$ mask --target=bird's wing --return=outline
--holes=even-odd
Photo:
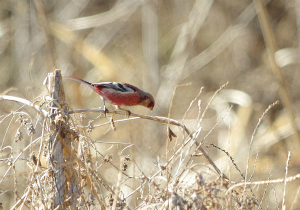
[[[93,85],[97,86],[96,85],[103,88],[113,89],[113,90],[123,93],[132,93],[136,92],[136,88],[135,87],[131,85],[125,84],[114,82],[105,82],[101,83],[97,83]]]

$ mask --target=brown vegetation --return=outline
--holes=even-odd
[[[175,0],[117,1],[95,0],[67,1],[5,1],[0,1],[0,70],[2,77],[0,83],[1,93],[0,110],[0,205],[3,209],[191,209],[296,209],[300,207],[299,168],[300,160],[298,156],[300,145],[298,130],[299,79],[298,64],[298,2],[278,0],[267,2],[261,0],[247,1]],[[127,112],[108,107],[109,113],[105,117],[100,98],[87,87],[62,79],[61,74],[75,76],[91,82],[108,81],[129,82],[150,93],[155,97],[156,104],[153,113],[142,107],[129,108],[132,114],[128,117]]]

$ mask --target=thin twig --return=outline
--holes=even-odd
[[[120,158],[120,163],[118,177],[116,186],[115,190],[114,201],[113,200],[112,210],[116,210],[117,208],[118,201],[119,199],[120,189],[122,178],[122,167],[124,163],[124,158],[122,155]]]
[[[234,188],[246,185],[260,185],[272,183],[282,183],[286,182],[285,183],[293,181],[300,179],[300,174],[297,174],[297,175],[290,177],[285,179],[285,178],[273,180],[262,181],[250,182],[241,182],[236,184],[232,186],[226,191],[226,195],[228,195]]]
[[[287,159],[286,163],[286,167],[284,181],[284,188],[283,193],[282,206],[282,210],[285,210],[286,208],[285,197],[286,199],[286,191],[287,181],[288,167],[290,160],[291,153],[289,150]]]
[[[260,125],[262,121],[262,120],[269,110],[276,105],[280,103],[277,101],[275,102],[268,106],[268,107],[263,113],[261,117],[260,117],[256,126],[251,137],[250,144],[249,142],[248,156],[246,168],[245,175],[245,183],[247,182],[248,174],[248,170],[250,162],[251,152],[252,146],[254,139],[255,136]],[[244,196],[246,189],[246,184],[244,188],[243,194]]]
[[[4,174],[2,178],[0,180],[0,184],[1,184],[8,173],[12,167],[24,152],[28,150],[28,149],[32,147],[40,140],[41,140],[41,137],[38,138],[25,147],[18,155],[15,159],[11,164],[7,170]]]
[[[133,119],[144,119],[156,121],[165,124],[169,124],[178,126],[183,128],[185,132],[189,135],[191,135],[191,133],[186,127],[186,126],[178,121],[164,117],[156,116],[152,116],[137,114],[131,112],[130,115],[131,116],[136,118]],[[87,109],[75,110],[67,111],[66,114],[70,114],[88,112],[100,112],[104,114],[104,109],[101,109],[97,108],[95,109]],[[122,115],[126,116],[128,113],[125,111],[119,110],[109,111],[109,110],[105,113],[115,115]],[[126,120],[129,120],[133,118],[130,118]]]
[[[33,104],[31,101],[21,98],[13,96],[7,95],[0,95],[0,99],[12,101],[18,102],[31,107],[36,109],[39,113],[41,113],[43,117],[47,117],[48,115],[48,114],[45,110],[38,106]]]

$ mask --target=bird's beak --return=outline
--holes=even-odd
[[[153,111],[153,107],[149,107],[150,110]]]

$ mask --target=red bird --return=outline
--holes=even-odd
[[[107,111],[105,104],[105,100],[112,104],[117,106],[120,110],[120,106],[130,106],[141,105],[150,109],[151,110],[153,110],[155,103],[155,101],[153,97],[150,93],[145,92],[134,86],[126,83],[108,82],[96,83],[92,83],[76,78],[68,76],[64,76],[72,80],[80,82],[85,84],[91,87],[95,92],[99,94],[103,101],[104,105],[104,110]]]

